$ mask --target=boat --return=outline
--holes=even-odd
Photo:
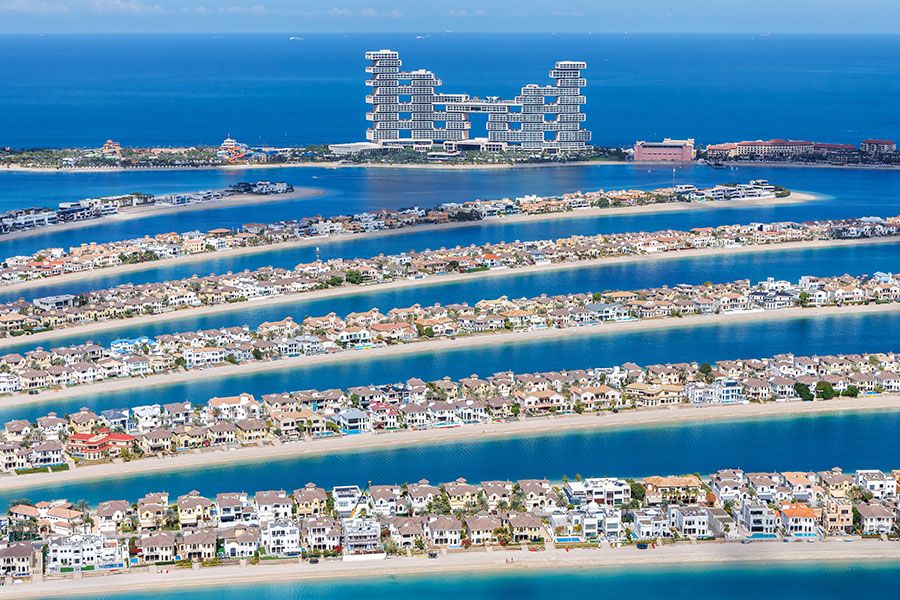
[[[726,166],[721,162],[712,162],[714,163],[709,163],[710,166],[714,168],[723,168]]]

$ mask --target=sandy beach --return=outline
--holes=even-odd
[[[52,402],[89,395],[108,393],[131,389],[137,386],[143,389],[174,384],[249,375],[277,370],[282,371],[300,367],[428,353],[469,349],[479,347],[587,336],[730,324],[767,323],[799,318],[815,318],[853,316],[882,313],[900,312],[900,303],[782,309],[778,310],[689,316],[680,318],[649,319],[623,322],[608,322],[589,326],[482,334],[456,338],[441,338],[362,350],[353,350],[327,354],[304,356],[151,375],[143,378],[121,378],[32,394],[22,393],[0,397],[0,410],[9,407]]]
[[[900,169],[900,166],[887,164],[840,164],[818,163],[808,163],[773,161],[727,161],[722,164],[727,168],[733,168],[737,169],[741,167],[758,168],[799,168],[810,169],[814,168],[825,169],[852,170],[875,171],[892,171]]]
[[[380,580],[391,577],[419,577],[493,573],[532,574],[536,571],[559,572],[633,570],[656,566],[700,568],[712,565],[761,564],[851,563],[900,561],[900,544],[858,539],[851,543],[834,540],[815,543],[707,543],[667,545],[642,551],[634,547],[581,549],[549,548],[543,552],[508,550],[454,552],[434,560],[421,557],[358,562],[324,561],[317,565],[288,561],[243,567],[237,565],[194,570],[165,567],[161,573],[152,573],[144,567],[124,574],[87,576],[78,580],[57,580],[0,589],[0,598],[15,598],[19,600],[53,597],[95,596],[156,590],[170,590],[203,587],[243,586],[354,578]]]
[[[827,401],[803,402],[799,401],[738,405],[720,405],[700,407],[682,405],[653,409],[630,410],[614,413],[568,415],[427,430],[402,430],[384,433],[309,440],[262,447],[249,447],[236,450],[221,449],[181,454],[164,458],[153,457],[127,462],[90,465],[55,473],[40,473],[0,478],[0,493],[100,480],[108,480],[162,472],[184,471],[245,463],[267,462],[291,458],[297,459],[342,453],[357,453],[399,447],[438,445],[465,441],[550,435],[609,430],[636,429],[699,423],[772,419],[856,412],[880,412],[900,410],[900,395],[882,395],[862,398],[837,398]]]
[[[18,164],[11,164],[0,166],[0,171],[46,173],[90,173],[140,171],[154,171],[251,170],[293,168],[325,168],[329,169],[348,168],[453,170],[487,170],[533,168],[627,165],[646,166],[672,166],[672,163],[638,163],[622,160],[597,160],[588,161],[517,163],[471,164],[422,163],[418,164],[390,163],[353,163],[338,161],[320,161],[297,163],[254,163],[211,165],[198,167],[183,166],[161,167],[122,167],[118,166],[102,167],[29,167]]]
[[[311,198],[324,195],[325,191],[317,188],[298,188],[293,192],[282,194],[237,194],[210,201],[176,206],[162,205],[154,205],[124,208],[118,214],[82,221],[63,223],[31,230],[8,233],[0,236],[0,243],[61,232],[88,228],[111,223],[128,221],[163,215],[209,210],[239,206],[246,206]],[[85,276],[84,272],[75,275]],[[97,271],[106,272],[102,269]]]
[[[662,213],[723,208],[735,208],[759,206],[772,206],[807,202],[819,198],[815,194],[795,192],[788,198],[755,199],[724,201],[713,201],[702,203],[665,203],[631,207],[591,208],[565,212],[535,215],[515,215],[489,218],[485,220],[423,225],[397,229],[309,238],[262,246],[233,248],[215,252],[207,252],[128,265],[122,265],[14,283],[0,283],[0,292],[10,292],[23,291],[37,287],[118,275],[184,264],[199,263],[261,253],[340,243],[361,239],[375,239],[426,232],[437,232],[463,228],[568,219],[583,219],[607,216],[611,217],[641,214]],[[18,232],[0,237],[0,247],[3,241],[15,239],[17,235],[29,236],[47,232],[47,228],[26,232]],[[76,229],[88,227],[102,219],[58,226],[54,231],[64,228]],[[208,207],[209,203],[183,206],[171,210],[191,209],[198,210]],[[310,190],[304,198],[324,194],[322,190]],[[290,200],[284,195],[277,195],[283,200]],[[105,218],[114,219],[121,215]]]
[[[0,338],[0,349],[18,346],[24,343],[33,344],[59,340],[63,343],[66,338],[91,335],[96,333],[151,323],[157,323],[241,311],[249,307],[274,306],[343,297],[461,282],[476,281],[488,278],[513,276],[578,269],[586,269],[651,261],[672,260],[796,250],[810,250],[839,247],[898,243],[899,237],[886,237],[860,240],[842,240],[788,243],[779,245],[749,246],[736,248],[702,249],[634,256],[605,258],[567,263],[542,264],[513,269],[502,269],[431,276],[420,279],[405,279],[385,283],[359,286],[347,286],[255,299],[247,302],[227,303],[178,310],[155,315],[142,315],[134,317],[95,322],[41,332],[25,336]]]

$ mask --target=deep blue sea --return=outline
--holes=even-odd
[[[491,575],[469,574],[453,576],[401,577],[367,580],[341,580],[278,585],[222,587],[211,590],[166,591],[118,594],[99,597],[111,600],[229,600],[292,598],[300,600],[330,600],[336,598],[366,598],[370,600],[394,600],[398,598],[419,598],[485,600],[512,598],[527,600],[567,597],[607,599],[638,597],[695,600],[699,595],[716,598],[728,596],[749,600],[836,600],[858,595],[860,585],[891,589],[900,573],[900,565],[892,563],[854,565],[842,564],[807,564],[787,565],[773,564],[726,566],[722,565],[630,568],[626,571],[612,570],[516,573]]]
[[[594,144],[627,145],[640,138],[693,137],[704,143],[741,138],[794,137],[857,143],[865,137],[891,137],[900,134],[900,118],[891,99],[900,93],[900,36],[806,35],[483,34],[442,33],[418,39],[412,34],[303,35],[303,40],[290,40],[288,34],[240,35],[9,35],[0,37],[0,146],[98,146],[109,137],[131,145],[218,144],[228,133],[249,143],[290,144],[349,142],[364,139],[365,51],[383,48],[400,50],[406,68],[430,68],[444,81],[443,92],[512,97],[525,83],[545,83],[555,60],[587,60],[587,127],[594,132]]]

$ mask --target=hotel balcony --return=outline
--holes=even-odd
[[[467,94],[449,94],[442,93],[438,94],[435,94],[434,101],[437,103],[441,103],[445,104],[450,103],[459,103],[468,101],[471,97]]]
[[[585,104],[586,100],[585,96],[580,95],[576,96],[560,96],[556,99],[558,104],[579,105]]]
[[[369,74],[396,73],[399,73],[399,68],[396,66],[379,65],[377,66],[369,66],[365,67],[365,72]]]
[[[582,78],[575,78],[571,79],[559,79],[557,83],[558,87],[565,88],[577,88],[584,87],[587,86],[586,79]]]
[[[398,114],[394,112],[366,112],[366,120],[370,121],[381,122],[385,122],[398,121],[399,119]]]
[[[520,94],[521,97],[528,97],[548,95],[556,95],[556,86],[541,86],[533,84],[529,84],[522,88]]]
[[[557,141],[564,142],[586,142],[591,140],[591,132],[587,130],[577,130],[575,131],[561,131],[557,133]]]
[[[384,50],[372,51],[367,51],[365,54],[365,59],[374,61],[399,60],[399,53],[393,50],[383,49]]]
[[[509,114],[502,115],[498,114],[489,116],[489,123],[493,122],[504,123],[544,122],[544,115],[541,113],[507,113]]]
[[[553,79],[566,79],[577,78],[581,76],[580,69],[554,69],[549,72],[549,77]]]
[[[583,61],[557,61],[555,64],[555,70],[580,70],[587,69],[587,63]]]
[[[396,88],[398,93],[404,95],[409,95],[416,96],[414,95],[426,96],[433,99],[434,92],[433,87],[426,86],[401,85]]]

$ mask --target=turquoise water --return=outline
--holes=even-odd
[[[729,596],[750,600],[836,600],[859,595],[861,584],[876,589],[892,589],[900,572],[900,564],[890,562],[863,565],[833,564],[762,564],[726,566],[630,567],[627,571],[604,570],[549,572],[540,571],[492,574],[470,574],[421,577],[393,577],[364,580],[341,580],[288,584],[221,587],[215,589],[111,594],[97,597],[113,600],[230,600],[290,598],[301,600],[320,600],[347,597],[374,600],[405,598],[426,598],[484,600],[500,598],[543,599],[566,597],[613,599],[639,597],[678,600],[695,600],[699,595],[714,598]]]
[[[241,206],[150,216],[137,220],[95,224],[81,229],[52,232],[16,240],[0,240],[0,256],[31,253],[52,246],[66,247],[88,240],[101,242],[164,232],[239,226],[248,222],[267,222],[314,214],[332,215],[415,205],[432,206],[443,202],[537,194],[546,195],[573,191],[633,187],[651,189],[672,184],[672,168],[628,164],[483,171],[471,170],[347,169],[294,168],[258,170],[153,171],[101,173],[28,173],[0,172],[0,210],[92,196],[141,191],[156,193],[169,191],[225,188],[233,182],[262,179],[286,180],[294,185],[325,188],[326,196],[254,205],[251,213]],[[764,178],[793,189],[817,192],[828,197],[812,203],[640,215],[465,228],[446,232],[437,239],[433,233],[409,234],[396,238],[321,245],[322,256],[368,256],[441,244],[452,245],[488,241],[557,237],[574,234],[711,226],[740,222],[837,218],[900,214],[900,171],[742,167],[731,171],[696,165],[678,167],[675,182],[704,185]],[[222,262],[218,258],[199,271],[237,269],[269,263],[258,256]],[[314,249],[309,248],[273,255],[288,264],[311,258]]]
[[[96,410],[185,400],[203,404],[211,397],[251,392],[259,396],[267,393],[314,388],[320,389],[402,381],[414,376],[429,380],[447,376],[458,378],[477,373],[483,376],[510,369],[521,372],[608,366],[630,361],[646,364],[692,360],[705,361],[769,356],[784,352],[811,354],[897,351],[895,331],[900,331],[900,312],[860,315],[814,317],[759,323],[733,323],[725,325],[699,325],[650,331],[566,337],[453,350],[452,341],[445,350],[380,358],[372,356],[362,360],[321,365],[311,365],[154,387],[143,386],[138,379],[132,389],[104,394],[91,393],[47,404],[29,405],[0,411],[0,421],[16,418],[33,419],[49,411],[72,412],[84,405]]]
[[[799,250],[742,255],[741,254],[618,264],[553,272],[515,273],[497,277],[395,290],[375,291],[360,290],[348,296],[271,305],[247,303],[236,310],[203,316],[187,316],[162,322],[128,326],[92,333],[68,334],[60,329],[54,338],[34,341],[22,337],[19,343],[4,348],[3,353],[28,351],[38,346],[49,347],[92,341],[104,344],[121,337],[155,336],[166,333],[239,325],[258,326],[261,322],[279,320],[288,314],[298,321],[307,316],[321,316],[333,311],[340,315],[377,308],[384,312],[396,307],[467,302],[471,304],[483,299],[506,295],[512,298],[616,289],[639,289],[677,283],[698,284],[706,281],[723,282],[749,278],[754,283],[771,276],[796,282],[801,275],[832,276],[847,273],[857,274],[896,270],[900,264],[900,243]]]
[[[433,482],[446,482],[462,477],[474,482],[499,479],[546,478],[557,481],[564,475],[639,477],[656,474],[709,473],[721,468],[740,468],[746,471],[823,470],[838,466],[848,470],[863,468],[892,469],[900,460],[900,447],[895,443],[900,417],[900,411],[880,414],[850,414],[634,428],[502,439],[462,441],[431,446],[415,446],[279,460],[158,473],[132,477],[0,493],[0,508],[14,498],[47,499],[51,498],[86,499],[92,503],[117,498],[135,500],[148,491],[168,491],[172,497],[195,489],[208,496],[224,491],[292,490],[312,481],[326,488],[347,484],[400,484],[426,478]]]

